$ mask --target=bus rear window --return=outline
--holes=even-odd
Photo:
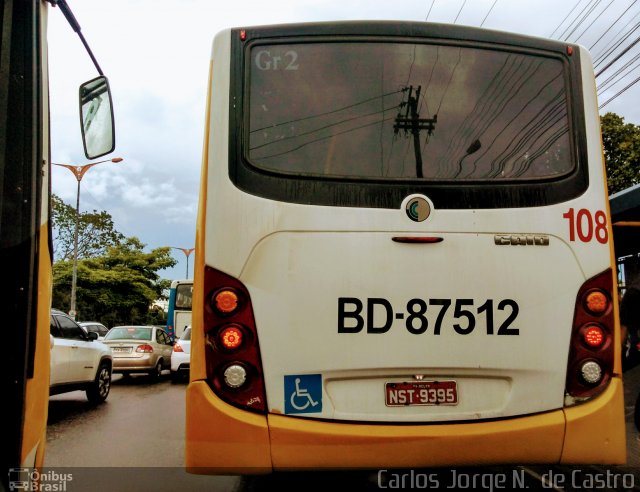
[[[190,284],[181,284],[177,286],[175,308],[180,309],[185,309],[192,310],[192,296],[193,286],[190,282]]]
[[[465,46],[379,42],[327,42],[313,43],[253,45],[247,62],[249,75],[249,128],[246,155],[253,166],[276,174],[369,180],[482,181],[513,181],[551,179],[566,175],[575,169],[569,126],[566,66],[560,57]]]

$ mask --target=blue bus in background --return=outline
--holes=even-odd
[[[177,338],[181,337],[186,327],[191,325],[192,313],[192,302],[193,280],[189,279],[187,280],[174,280],[171,285],[169,298],[169,302],[167,320],[167,331],[172,338]]]

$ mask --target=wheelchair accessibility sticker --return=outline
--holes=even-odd
[[[322,374],[312,374],[310,375],[284,375],[284,382],[285,408],[285,414],[318,413],[322,412]]]

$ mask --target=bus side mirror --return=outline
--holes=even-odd
[[[112,101],[107,77],[101,76],[80,85],[79,96],[82,134],[85,154],[88,159],[95,159],[113,151],[115,147],[115,134]]]

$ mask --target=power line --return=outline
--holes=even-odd
[[[467,2],[467,0],[464,0],[462,5],[459,11],[454,20],[453,24],[456,24],[459,17],[463,9]]]
[[[435,0],[432,0],[432,2],[427,14],[425,21],[428,21],[430,14],[435,3]]]
[[[531,59],[525,61],[524,57],[514,58],[511,62],[511,56],[509,56],[500,70],[494,77],[478,100],[478,104],[483,99],[481,106],[476,105],[467,116],[464,123],[457,129],[454,137],[450,140],[446,155],[442,156],[438,162],[438,169],[446,168],[449,162],[447,155],[457,156],[465,147],[464,142],[478,138],[484,134],[486,130],[492,126],[508,105],[522,89],[528,80],[535,75],[537,68],[541,65],[541,61],[536,62]],[[481,119],[480,124],[476,123],[477,118]],[[470,135],[471,130],[475,133]],[[475,116],[470,116],[475,112]]]
[[[629,10],[637,1],[638,0],[633,0],[633,1],[615,21],[607,28],[596,42],[589,47],[590,52],[604,37],[613,27]]]
[[[396,109],[398,108],[398,104],[391,107],[369,113],[352,117],[329,124],[311,130],[268,142],[249,148],[249,150],[256,150],[271,145],[278,144],[285,141],[305,136],[345,123],[359,119],[364,118]]]
[[[544,142],[542,144],[537,151],[530,155],[529,160],[531,164],[532,163],[541,156],[545,154],[553,144],[569,131],[567,126],[561,127]],[[530,164],[529,165],[523,166],[520,171],[511,174],[514,177],[520,177],[530,168]]]
[[[622,34],[620,38],[617,37],[604,48],[602,52],[597,55],[594,60],[594,68],[596,68],[615,52],[619,48],[640,26],[640,22],[637,22],[631,30],[623,34]]]
[[[405,86],[408,86],[411,76],[412,72],[415,62],[416,56],[416,52],[417,44],[414,44],[413,46],[413,50],[412,59],[410,67],[409,72]]]
[[[575,18],[563,32],[563,33],[558,36],[558,38],[562,38],[566,41],[567,39],[584,20],[590,13],[593,9],[601,0],[591,0],[583,10],[583,11],[577,14]],[[580,17],[581,13],[585,11],[586,9],[587,13]],[[575,26],[572,25],[577,22]]]
[[[640,58],[640,53],[637,54],[607,79],[598,85],[598,93],[601,94],[607,90],[607,86],[611,86],[615,85],[619,82],[626,77],[638,67],[637,63]],[[626,71],[626,73],[622,73]]]
[[[286,151],[271,155],[258,157],[260,159],[264,159],[276,157],[289,153],[293,152],[311,144],[337,136],[359,130],[364,128],[383,123],[383,122],[395,119],[395,115],[394,117],[383,118],[383,119],[357,127],[353,128],[347,130],[306,142],[296,147]]]
[[[451,73],[449,80],[441,98],[437,109],[435,113],[436,117],[439,112],[442,105],[444,99],[449,89],[451,83],[453,79],[455,73],[461,60],[462,48],[458,48],[458,59]]]
[[[450,138],[446,153],[456,156],[460,148],[464,147],[465,142],[472,139],[471,132],[475,131],[475,138],[483,133],[497,115],[496,111],[500,106],[503,95],[509,93],[512,79],[520,74],[526,74],[527,68],[522,66],[523,60],[516,60],[516,55],[508,55],[504,60],[503,64],[486,86],[480,96],[476,98],[475,105],[466,116]]]
[[[494,1],[488,12],[484,18],[482,22],[479,27],[482,27],[490,14],[495,6],[498,0],[494,0]]]
[[[478,161],[487,154],[500,137],[510,128],[517,119],[519,115],[523,113],[524,109],[533,103],[542,93],[549,86],[556,80],[561,78],[562,74],[559,74],[548,81],[545,85],[541,87],[539,91],[521,105],[521,110],[507,122],[503,124],[501,130],[494,134],[494,138],[489,145],[484,146],[485,151],[475,159]],[[494,171],[495,160],[491,165],[490,176],[494,177],[498,175],[500,171],[500,166]],[[524,85],[520,85],[517,92],[506,101],[505,100],[505,105],[509,103],[517,94]],[[559,95],[554,96],[552,100],[547,103],[543,109],[548,108],[550,104],[552,104],[555,99],[562,95],[560,91]],[[542,115],[538,114],[538,118],[542,121],[544,121]],[[528,123],[528,125],[532,125],[533,120]],[[516,136],[523,132],[521,131]]]
[[[618,55],[602,69],[597,73],[596,74],[596,78],[600,76],[600,75],[608,69],[627,53],[639,42],[640,42],[640,36],[639,36]]]
[[[579,42],[577,41],[583,37],[586,33],[594,24],[597,20],[598,21],[611,6],[615,0],[611,0],[600,13],[600,14],[595,16],[589,25],[583,30],[582,34],[581,34],[575,38],[573,42]]]
[[[273,124],[263,127],[252,130],[249,132],[252,133],[273,128],[291,123],[303,121],[324,116],[335,113],[382,98],[390,96],[401,92],[401,90],[398,90],[390,92],[381,95],[372,97],[349,105],[325,112],[300,118],[295,119]]]
[[[624,88],[617,93],[599,106],[598,110],[602,109],[633,86],[640,81],[640,77],[638,77]]]
[[[578,0],[574,6],[569,10],[569,12],[565,17],[549,36],[551,38],[553,37],[555,33],[559,30],[564,23],[574,12],[578,6],[583,0]]]
[[[512,141],[507,148],[493,158],[493,162],[498,161],[498,174],[503,170],[509,160],[515,156],[526,147],[533,151],[535,142],[539,141],[546,134],[559,123],[563,120],[565,121],[565,132],[568,131],[566,123],[566,107],[563,97],[563,93],[561,90],[539,110],[539,115],[532,119],[517,133],[512,137]],[[535,151],[531,156],[536,155]],[[531,162],[535,159],[531,158]]]

